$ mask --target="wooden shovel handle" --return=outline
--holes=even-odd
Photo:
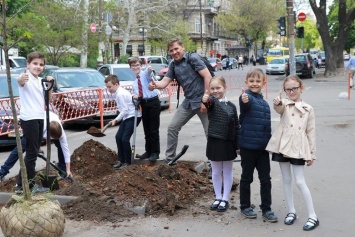
[[[101,131],[103,134],[105,132],[107,128],[111,126],[113,124],[110,122],[102,128]]]

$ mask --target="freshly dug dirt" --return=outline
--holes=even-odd
[[[102,133],[101,129],[99,129],[93,126],[92,126],[88,129],[87,134],[89,134],[95,137],[101,137],[106,135]]]
[[[102,144],[91,139],[87,141],[74,151],[71,157],[71,163],[72,173],[74,174],[75,182],[71,184],[62,180],[59,182],[60,186],[59,190],[54,191],[55,194],[62,195],[78,196],[79,198],[64,205],[62,207],[67,217],[77,220],[88,220],[116,222],[128,217],[138,215],[126,209],[134,207],[139,212],[144,211],[145,215],[158,215],[162,214],[173,215],[179,208],[187,208],[200,198],[214,198],[212,183],[207,177],[207,169],[201,174],[196,173],[194,170],[195,163],[180,161],[176,166],[170,166],[164,163],[145,163],[132,165],[123,170],[115,170],[111,167],[117,162],[117,153],[106,147]],[[10,180],[0,183],[0,191],[12,191],[15,184],[15,178],[11,178]]]

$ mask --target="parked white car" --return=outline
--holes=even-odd
[[[344,53],[343,55],[343,59],[346,61],[348,61],[350,59],[350,55],[348,53]]]
[[[266,73],[267,74],[284,74],[286,73],[288,64],[289,58],[274,58],[267,64]]]

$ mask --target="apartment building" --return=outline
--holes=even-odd
[[[213,57],[225,55],[234,56],[241,52],[247,53],[248,49],[238,40],[238,36],[227,34],[217,23],[214,18],[218,14],[231,8],[229,0],[189,0],[183,12],[183,16],[184,21],[188,22],[190,26],[190,30],[189,35],[191,39],[197,43],[197,51],[200,55],[208,57]],[[128,54],[132,56],[151,55],[162,55],[166,56],[168,52],[151,47],[149,40],[151,36],[149,31],[143,28],[139,28],[136,34],[131,36],[126,48],[125,53],[122,46],[122,38],[118,35],[112,34],[113,48],[114,56],[118,56],[122,54]]]

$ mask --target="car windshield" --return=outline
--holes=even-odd
[[[26,67],[27,63],[27,60],[23,58],[13,58],[12,60],[18,62],[16,63],[20,66],[18,67]]]
[[[134,81],[136,78],[136,76],[130,68],[113,68],[113,74],[114,74],[118,77],[120,81]]]
[[[7,78],[5,74],[1,75],[0,76],[0,89],[1,87],[0,94],[0,98],[9,98],[9,92],[8,87]],[[17,80],[14,78],[12,78],[11,83],[14,97],[18,97],[19,96],[18,85]]]
[[[60,72],[62,71],[57,71],[55,72],[55,76],[57,83],[57,87],[60,88],[68,88],[85,87],[83,88],[92,87],[105,87],[104,78],[102,74],[97,71],[66,71]]]
[[[305,56],[301,55],[299,56],[295,56],[296,62],[298,62],[307,61]]]
[[[285,64],[285,60],[283,59],[274,59],[270,61],[269,64]]]

